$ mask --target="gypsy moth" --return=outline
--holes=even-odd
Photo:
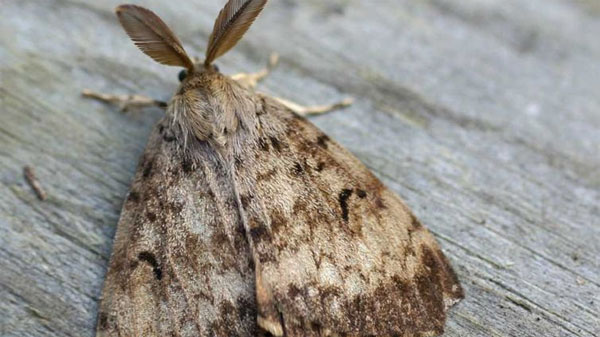
[[[220,13],[209,41],[205,62],[192,62],[171,30],[152,11],[128,4],[116,9],[122,25],[139,48],[159,63],[187,68],[180,74],[181,84],[151,134],[121,214],[98,315],[97,336],[255,336],[269,333],[275,336],[353,336],[390,335],[413,336],[442,334],[448,308],[464,296],[453,270],[430,233],[394,193],[388,189],[356,158],[298,113],[326,111],[338,105],[309,109],[255,92],[252,88],[268,71],[229,77],[221,74],[211,62],[236,44],[266,4],[265,0],[230,0]],[[156,105],[156,100],[86,93],[90,96],[113,102]]]

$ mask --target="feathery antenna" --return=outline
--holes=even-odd
[[[236,45],[246,32],[260,13],[266,4],[268,0],[229,0],[228,2],[220,12],[216,20],[210,37],[206,54],[205,65],[209,65],[217,58],[222,55]]]
[[[145,8],[134,5],[120,5],[115,10],[121,24],[129,36],[140,50],[159,63],[167,65],[184,67],[190,70],[194,69],[193,63],[186,53],[180,41],[166,24],[153,12]]]

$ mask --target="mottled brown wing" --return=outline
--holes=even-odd
[[[296,336],[311,335],[327,335],[332,332],[354,335],[434,335],[442,333],[447,309],[463,297],[463,292],[455,274],[431,233],[419,222],[398,196],[388,189],[355,157],[303,118],[297,116],[273,100],[263,96],[263,109],[259,112],[257,125],[239,136],[237,147],[235,177],[255,258],[259,325],[276,335]]]
[[[196,156],[202,160],[197,167],[192,168],[189,162],[183,161],[168,121],[164,120],[154,130],[138,168],[133,184],[123,208],[116,235],[109,268],[104,285],[97,324],[97,336],[182,336],[255,336],[257,330],[253,264],[230,180],[209,146],[198,146]]]

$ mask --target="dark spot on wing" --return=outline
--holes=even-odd
[[[158,281],[162,279],[162,271],[155,257],[151,252],[145,251],[144,252],[140,252],[138,255],[138,260],[146,262],[152,266],[155,277]]]
[[[159,124],[159,132],[162,136],[164,141],[169,142],[171,142],[175,140],[176,139],[171,130],[167,128],[165,128],[165,126],[161,124],[160,126]]]
[[[322,147],[322,148],[327,149],[328,145],[327,144],[330,140],[330,139],[327,135],[323,134],[317,138],[317,144]]]
[[[251,270],[254,270],[255,268],[255,264],[253,259],[252,258],[248,258],[247,260],[248,264],[248,268]]]
[[[147,213],[147,217],[150,222],[155,222],[157,218],[156,214],[154,212],[148,211]]]
[[[140,198],[140,196],[138,192],[131,190],[128,195],[127,197],[127,201],[129,202],[133,202],[135,203],[139,202]]]
[[[345,222],[347,222],[349,213],[348,206],[348,200],[353,192],[353,190],[351,189],[345,189],[340,192],[339,197],[339,201],[342,212],[342,217]]]
[[[174,202],[169,202],[164,205],[164,209],[166,213],[174,215],[178,215],[182,212],[185,205],[183,202],[172,201]]]
[[[250,231],[250,235],[254,243],[257,243],[264,239],[268,236],[268,231],[266,227],[262,224],[257,224],[257,225],[251,228]]]
[[[280,211],[275,209],[270,215],[271,223],[271,231],[275,234],[279,233],[282,229],[285,229],[287,222],[288,224],[288,220],[285,216],[284,217]]]
[[[236,167],[240,167],[241,166],[243,162],[242,158],[238,155],[235,155],[234,157],[235,165]]]
[[[343,292],[339,287],[335,286],[323,286],[320,290],[323,300],[326,300],[331,297],[332,298],[339,298],[341,293]]]
[[[269,151],[270,146],[266,139],[264,138],[260,138],[259,140],[259,144],[260,148],[264,151]]]
[[[293,212],[294,215],[298,215],[299,213],[304,212],[307,210],[307,206],[308,206],[307,202],[301,198],[299,198],[294,201],[293,210],[292,208]]]
[[[249,195],[245,194],[247,195],[243,195],[240,197],[243,209],[246,209],[250,203],[253,198],[253,195]]]
[[[167,134],[164,134],[163,136],[163,140],[166,142],[172,142],[176,139],[175,136]]]
[[[191,159],[187,158],[184,158],[182,162],[182,170],[186,173],[190,173],[193,169],[193,163]]]
[[[222,247],[226,245],[229,241],[229,239],[227,235],[222,231],[217,231],[212,234],[211,238],[213,242],[216,247]],[[191,247],[195,247],[193,246],[191,245]]]
[[[324,168],[325,167],[325,163],[323,162],[319,162],[317,165],[316,170],[317,172],[321,172]]]
[[[304,170],[301,164],[297,162],[294,165],[293,169],[292,167],[292,172],[296,175],[300,175],[302,174]]]
[[[151,160],[145,160],[143,166],[144,164],[143,172],[143,176],[144,178],[148,178],[151,175],[153,166],[154,164],[154,159],[149,159]]]
[[[107,314],[103,312],[99,312],[98,318],[98,322],[97,324],[98,330],[106,330],[108,327],[108,318]]]
[[[318,148],[315,143],[306,139],[304,134],[293,128],[289,128],[292,132],[287,137],[294,140],[294,146],[297,153],[302,153],[306,155],[314,156],[315,152]]]
[[[281,146],[280,141],[276,138],[271,136],[270,138],[269,136],[272,146],[278,151],[282,150],[281,149]]]
[[[288,297],[291,301],[292,300],[296,297],[300,295],[301,295],[301,291],[295,284],[291,284],[288,288],[288,293],[287,291]]]
[[[364,199],[367,195],[365,191],[361,189],[358,189],[357,192],[358,197],[362,199]]]
[[[247,299],[243,297],[239,297],[237,301],[237,303],[238,317],[240,321],[248,320],[249,321],[255,320],[257,315],[256,310],[256,305],[254,302]]]

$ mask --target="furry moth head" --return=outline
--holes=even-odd
[[[188,139],[210,140],[222,145],[227,142],[226,137],[227,132],[237,129],[239,122],[234,110],[252,102],[236,89],[237,83],[227,80],[212,63],[217,58],[221,56],[237,44],[266,5],[267,0],[229,0],[217,17],[207,45],[205,60],[197,63],[193,62],[184,49],[180,41],[169,27],[152,11],[136,5],[121,5],[116,8],[116,13],[122,26],[138,48],[159,63],[172,66],[178,66],[186,68],[179,73],[181,84],[172,100],[167,112],[179,126],[186,145]]]

